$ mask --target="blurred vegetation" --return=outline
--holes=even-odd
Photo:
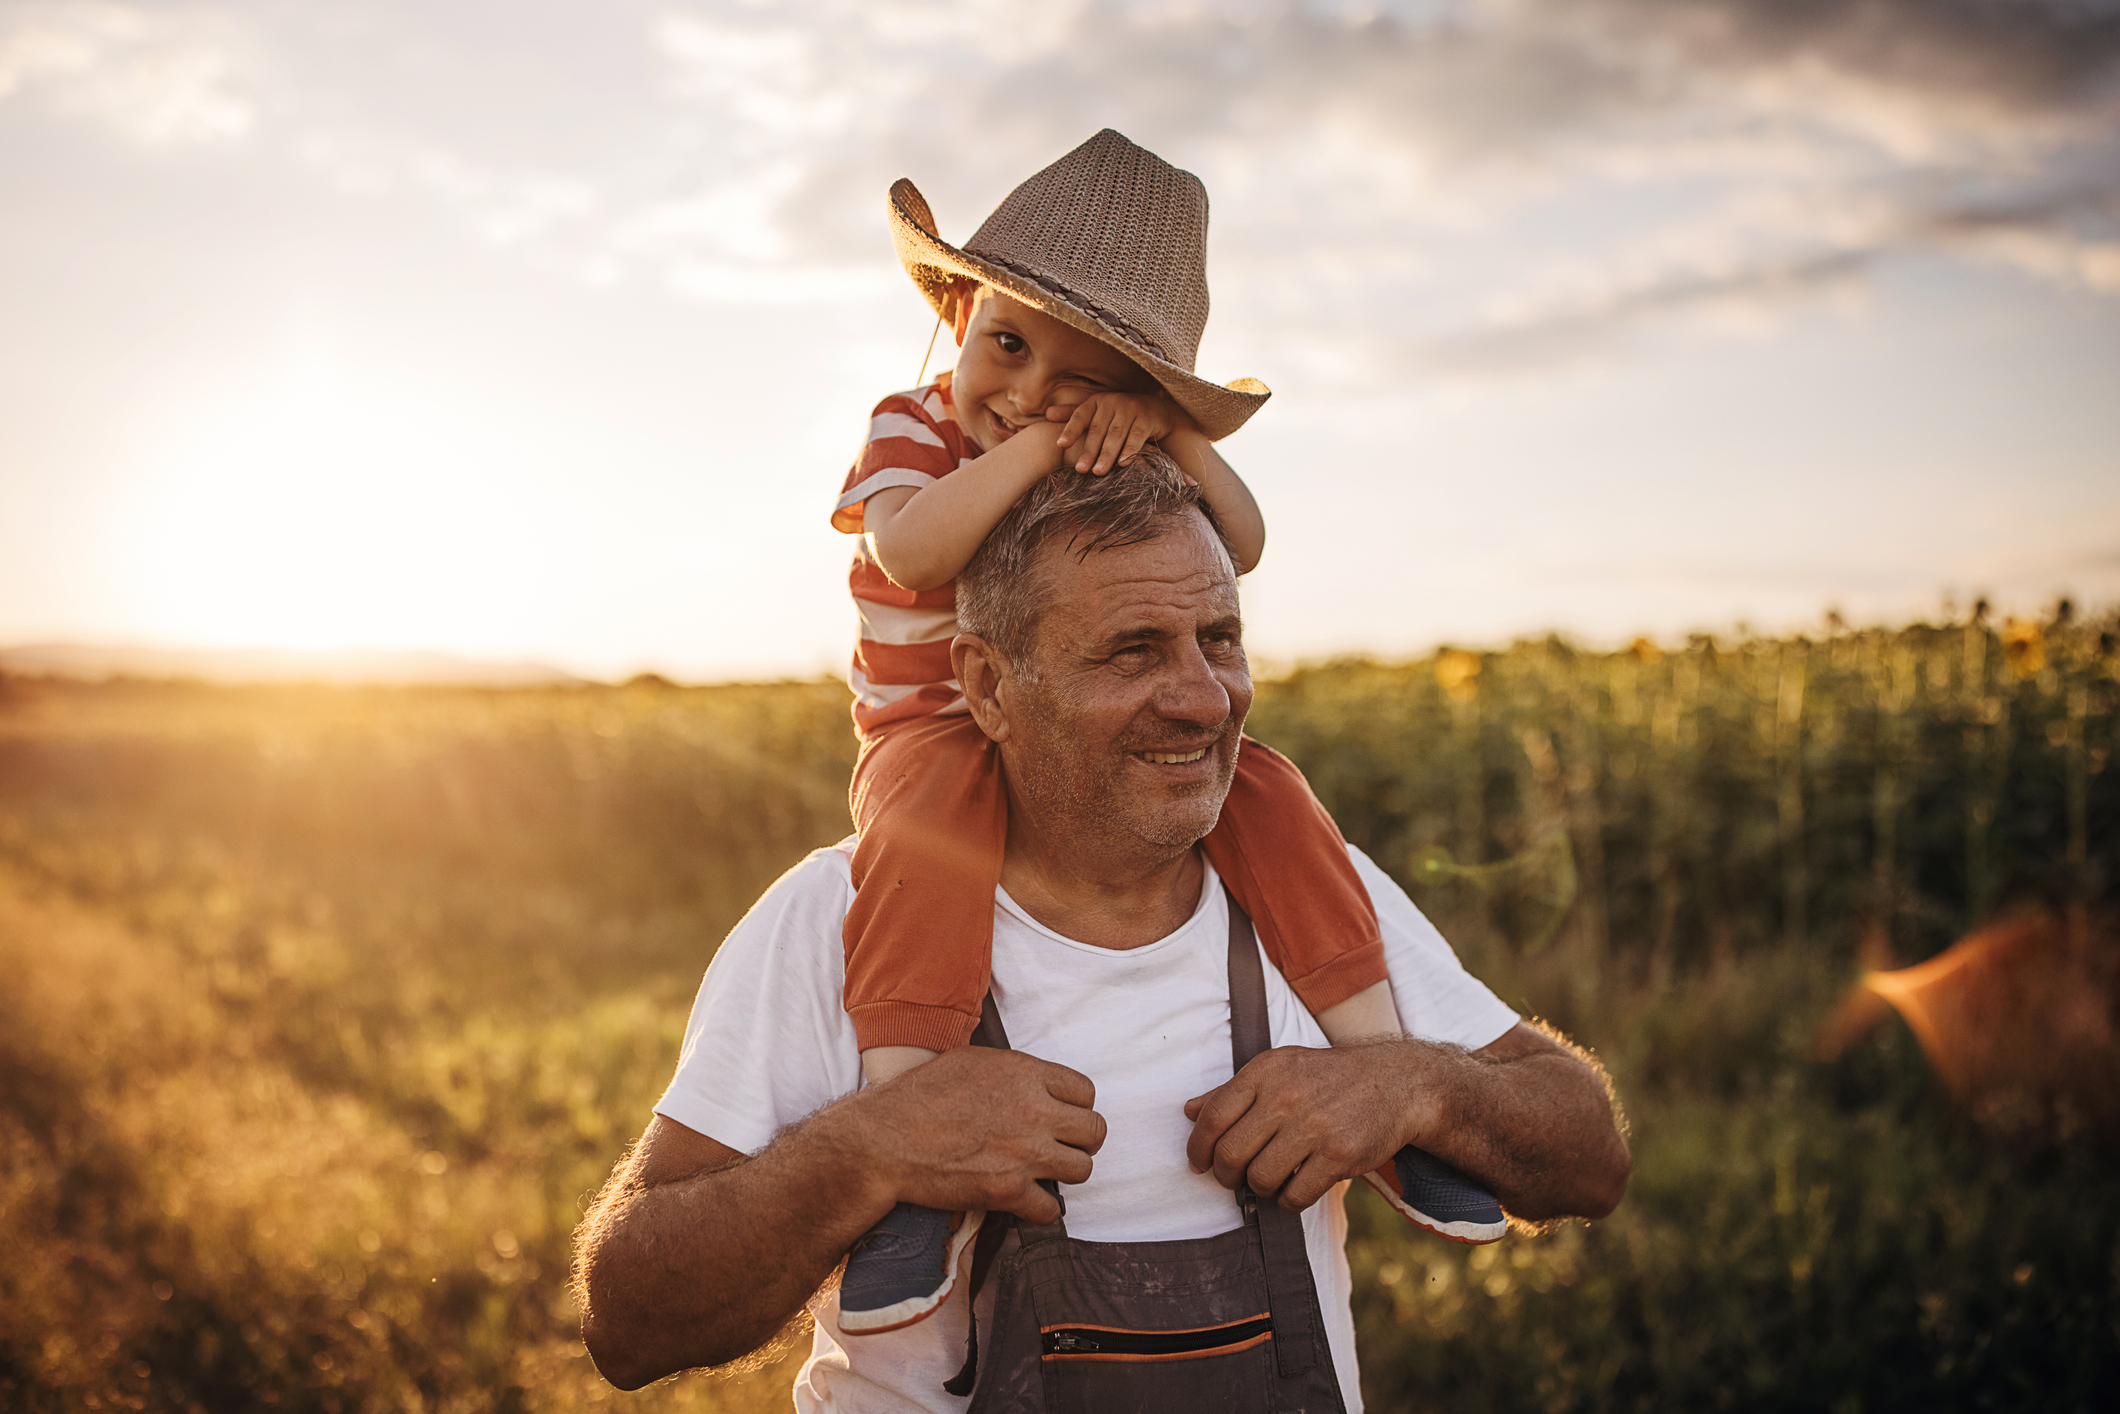
[[[0,681],[0,1406],[12,1409],[556,1409],[596,1404],[734,1410],[784,1407],[792,1365],[615,1395],[582,1357],[564,1281],[571,1226],[669,1077],[691,993],[718,938],[781,869],[843,834],[852,743],[841,684],[517,690],[264,688]],[[1554,640],[1391,665],[1334,662],[1261,685],[1252,729],[1299,760],[1350,836],[1396,874],[1505,999],[1570,1031],[1609,1065],[1632,1119],[1638,1173],[1612,1219],[1469,1250],[1414,1235],[1359,1191],[1350,1202],[1365,1387],[1376,1409],[2092,1409],[2120,1403],[2120,1201],[2110,1140],[2078,1133],[2032,1141],[1983,1128],[1950,1105],[1897,1021],[1832,1063],[1813,1058],[1817,1025],[1862,967],[1919,961],[1997,911],[2031,900],[2082,906],[2107,895],[2120,837],[2113,734],[2120,662],[2110,627],[2060,619],[1585,653]]]
[[[848,831],[844,783],[853,757],[843,684],[674,689],[651,680],[624,688],[495,692],[27,682],[0,682],[0,1006],[0,1409],[566,1409],[617,1399],[584,1358],[565,1285],[571,1227],[669,1077],[698,974],[719,938],[781,870]],[[789,1366],[760,1378],[665,1385],[634,1405],[731,1410],[782,1407]]]

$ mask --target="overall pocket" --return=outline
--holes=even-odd
[[[1068,1237],[1064,1217],[1042,1228],[1011,1221],[997,1247],[982,1246],[974,1259],[971,1295],[976,1299],[983,1272],[992,1279],[993,1303],[987,1358],[980,1358],[980,1320],[971,1321],[965,1366],[943,1387],[952,1394],[970,1393],[970,1414],[1157,1414],[1174,1410],[1235,1414],[1345,1414],[1300,1219],[1238,1190],[1241,1226],[1206,1239],[1132,1243],[1083,1242]],[[1270,1040],[1263,971],[1251,922],[1232,896],[1228,904],[1233,1074],[1264,1049]],[[974,1043],[1007,1049],[1007,1036],[989,992]]]
[[[971,1407],[975,1414],[1028,1411],[1044,1414],[1126,1414],[1130,1411],[1204,1410],[1225,1414],[1286,1414],[1286,1410],[1339,1414],[1342,1407],[1329,1356],[1292,1378],[1282,1376],[1276,1356],[1276,1331],[1255,1220],[1207,1239],[1143,1243],[1098,1243],[1071,1239],[1060,1221],[1044,1229],[1019,1227],[1004,1245],[991,1277],[996,1288],[991,1356],[983,1363]]]
[[[1251,1348],[1272,1337],[1271,1313],[1263,1311],[1252,1317],[1223,1325],[1185,1330],[1132,1329],[1084,1324],[1066,1324],[1041,1328],[1041,1359],[1049,1361],[1099,1361],[1144,1362],[1179,1360],[1234,1353]]]

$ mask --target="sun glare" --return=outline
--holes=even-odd
[[[289,369],[202,412],[167,443],[136,506],[135,586],[159,636],[199,644],[280,646],[311,649],[474,641],[506,633],[496,585],[523,562],[521,449],[499,420],[445,394],[326,366]]]

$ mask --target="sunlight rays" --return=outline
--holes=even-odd
[[[220,644],[271,643],[314,649],[433,640],[446,631],[477,633],[495,583],[529,549],[524,474],[533,459],[502,423],[453,390],[414,387],[319,360],[305,359],[210,406],[173,438],[155,462],[148,488],[131,511],[136,547],[129,569],[156,632],[179,641]]]

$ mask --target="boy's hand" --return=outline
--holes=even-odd
[[[1147,441],[1163,439],[1182,427],[1192,427],[1191,420],[1171,399],[1160,395],[1100,392],[1071,407],[1057,405],[1046,409],[1047,420],[1066,422],[1056,443],[1063,453],[1079,444],[1074,470],[1102,476],[1116,465],[1127,465]]]

